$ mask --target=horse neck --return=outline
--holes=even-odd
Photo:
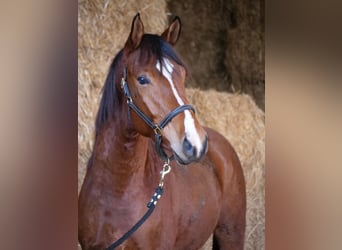
[[[127,187],[132,179],[133,177],[135,182],[140,181],[145,183],[148,175],[150,178],[159,174],[157,169],[153,170],[153,166],[146,167],[149,153],[149,139],[139,134],[131,127],[127,118],[127,113],[123,112],[122,116],[106,122],[99,131],[95,143],[94,152],[93,167],[97,168],[97,174],[109,184],[116,183],[115,185],[120,192]]]

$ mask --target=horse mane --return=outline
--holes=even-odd
[[[123,97],[121,93],[118,88],[119,84],[116,82],[121,80],[119,77],[123,69],[120,67],[123,57],[124,51],[122,48],[115,57],[112,62],[110,66],[108,74],[104,85],[102,91],[102,95],[101,100],[97,114],[96,118],[95,127],[95,137],[97,136],[98,132],[101,127],[109,118],[113,118],[117,110],[120,110],[122,103]],[[188,72],[187,68],[174,50],[172,46],[161,38],[160,36],[151,34],[144,34],[142,38],[141,42],[138,48],[140,51],[138,59],[140,63],[145,64],[149,62],[151,58],[155,58],[162,65],[164,65],[164,61],[163,58],[167,58],[173,60],[178,64],[185,68],[186,72]]]
[[[119,65],[122,59],[123,55],[123,48],[115,57],[110,65],[109,72],[106,78],[105,83],[102,89],[102,95],[99,107],[96,118],[95,125],[95,135],[97,136],[98,132],[100,128],[109,118],[113,116],[115,108],[121,105],[122,101],[121,95],[118,95],[118,91],[116,82],[118,81],[119,74]]]

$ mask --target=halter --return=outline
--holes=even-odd
[[[155,148],[160,157],[166,162],[173,160],[174,156],[172,154],[169,158],[161,146],[162,140],[162,131],[167,124],[176,116],[186,110],[191,110],[195,113],[195,109],[190,105],[183,105],[179,106],[166,115],[164,119],[158,124],[154,123],[152,119],[145,115],[134,103],[126,80],[127,76],[127,71],[124,66],[123,72],[123,76],[121,82],[121,87],[124,91],[124,93],[127,99],[128,109],[128,113],[130,117],[130,110],[133,109],[136,113],[148,126],[152,128],[155,134]]]
[[[194,108],[190,105],[182,105],[176,108],[166,115],[164,119],[158,124],[154,123],[152,119],[145,115],[134,103],[126,80],[127,76],[127,71],[124,66],[123,72],[123,76],[121,82],[121,86],[127,99],[128,109],[128,115],[130,120],[130,110],[133,109],[137,114],[148,126],[152,128],[155,134],[155,148],[160,157],[164,160],[163,170],[159,173],[161,175],[158,187],[156,188],[154,193],[151,199],[147,204],[148,210],[134,226],[120,238],[115,242],[105,249],[110,250],[114,249],[120,245],[132,235],[148,218],[152,213],[157,203],[161,197],[164,191],[164,179],[165,175],[171,171],[170,161],[175,157],[172,154],[169,158],[161,146],[162,140],[162,131],[165,126],[176,116],[182,112],[186,110],[191,110],[195,112]]]

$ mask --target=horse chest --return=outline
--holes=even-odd
[[[156,207],[153,213],[138,231],[134,233],[130,239],[123,243],[124,249],[196,249],[200,247],[211,234],[217,222],[219,211],[219,202],[215,196],[210,193],[214,186],[206,184],[198,186],[194,185],[183,185],[177,182],[173,182],[175,176],[171,177],[165,185],[165,192]],[[112,210],[111,214],[112,216],[113,228],[120,228],[120,230],[116,230],[112,237],[118,238],[133,226],[147,210],[146,205],[148,199],[141,194],[141,189],[136,189],[136,193],[124,197]]]

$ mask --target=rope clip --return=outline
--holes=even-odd
[[[168,172],[169,174],[171,170],[170,161],[168,158],[166,162],[165,160],[165,163],[164,163],[162,171],[160,172],[161,176],[160,182],[159,185],[161,187],[163,187],[164,183],[164,178],[166,174],[167,176]]]

